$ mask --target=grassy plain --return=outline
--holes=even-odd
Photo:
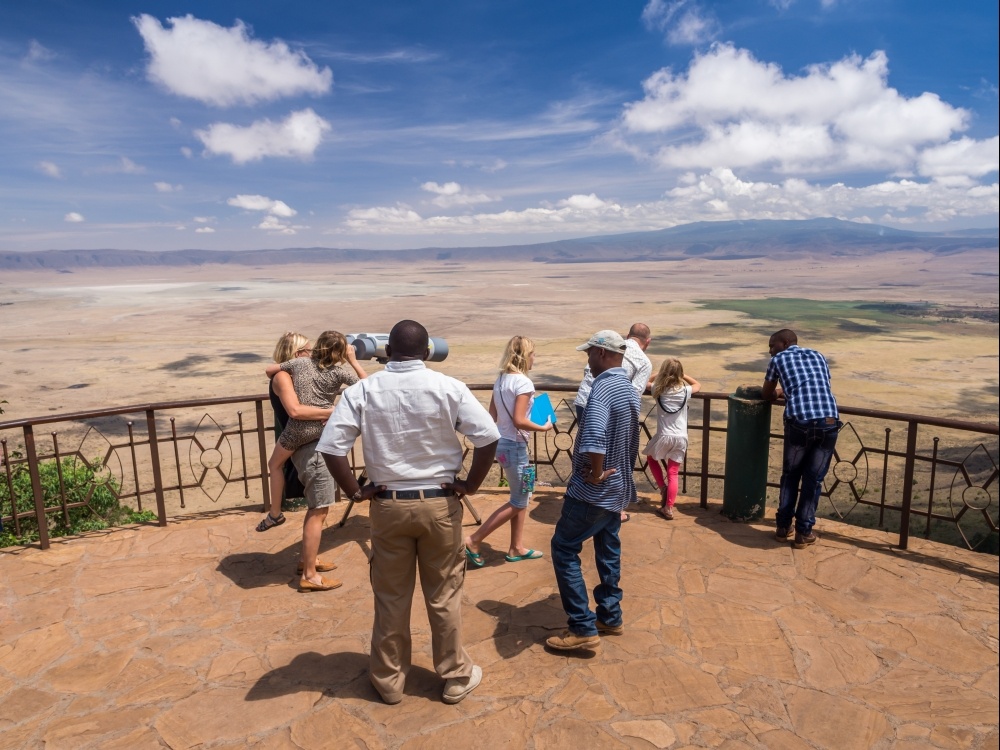
[[[470,382],[491,382],[505,341],[514,333],[529,335],[539,344],[535,381],[576,385],[585,360],[573,347],[599,328],[626,330],[633,321],[648,322],[655,337],[649,354],[656,364],[666,355],[678,356],[707,390],[730,392],[739,384],[759,382],[767,363],[767,336],[781,326],[798,330],[801,343],[821,350],[831,362],[837,397],[844,404],[995,423],[998,405],[997,253],[938,256],[920,252],[895,252],[864,258],[801,257],[795,259],[572,264],[434,263],[421,264],[167,267],[8,272],[0,281],[0,399],[7,399],[5,419],[144,402],[261,393],[267,388],[263,370],[277,336],[292,328],[312,336],[329,327],[348,332],[387,331],[396,320],[410,316],[449,341],[451,355],[438,369]]]

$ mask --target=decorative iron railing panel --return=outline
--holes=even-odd
[[[100,518],[109,497],[137,511],[155,509],[156,523],[165,525],[169,517],[221,508],[256,506],[268,499],[264,469],[271,446],[271,412],[266,395],[138,405],[0,423],[0,521],[17,536],[33,523],[40,546],[49,547],[51,529],[66,528],[72,513],[86,512]],[[906,548],[910,534],[997,553],[998,426],[842,406],[843,427],[820,507],[820,514],[898,533],[900,548]],[[723,494],[728,394],[699,392],[690,406],[688,453],[681,470],[681,495],[698,497],[702,508]],[[570,475],[572,447],[576,428],[572,387],[536,383],[537,390],[552,392],[558,420],[553,432],[533,433],[532,446],[540,483],[564,487]],[[781,405],[773,408],[768,503],[776,504],[782,452]],[[644,396],[640,444],[642,449],[655,432],[655,404]],[[655,489],[641,450],[634,467],[642,489]],[[470,384],[481,400],[487,401],[493,384]],[[356,471],[361,471],[360,449],[350,457]],[[497,465],[493,480],[503,479]]]

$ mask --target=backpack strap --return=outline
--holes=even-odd
[[[683,388],[684,397],[680,405],[672,409],[664,406],[662,399],[662,393],[656,398],[658,406],[661,410],[668,414],[674,414],[683,409],[687,402],[689,397],[689,392],[687,387]]]

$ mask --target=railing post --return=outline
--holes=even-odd
[[[905,551],[908,547],[908,542],[913,480],[916,453],[918,424],[914,419],[907,422],[908,427],[903,484],[902,503],[900,525],[899,548]]]
[[[703,402],[702,445],[700,489],[700,507],[708,509],[708,484],[710,441],[711,403],[711,399],[706,397]]]
[[[39,541],[41,549],[48,549],[50,545],[41,482],[32,425],[24,425],[23,430],[25,449],[32,489],[36,516],[39,532]],[[16,506],[13,511],[16,513]]]
[[[255,400],[255,412],[257,423],[257,433],[261,472],[262,491],[264,510],[267,511],[270,507],[270,500],[268,474],[268,459],[266,449],[263,409],[261,400]]]
[[[162,527],[167,525],[166,512],[157,436],[155,421],[155,412],[151,409],[145,411],[151,461],[152,465],[155,497],[157,509],[158,525]]]

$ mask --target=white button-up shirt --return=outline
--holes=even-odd
[[[499,430],[486,409],[478,402],[464,383],[427,368],[421,360],[387,362],[385,370],[373,374],[345,390],[325,428],[317,446],[319,452],[337,456],[347,456],[359,435],[368,477],[374,483],[395,490],[439,488],[442,483],[452,482],[461,471],[464,449],[458,433],[465,435],[474,447],[484,447],[500,439]]]
[[[645,393],[645,389],[652,374],[653,365],[639,345],[634,339],[628,338],[626,342],[626,347],[622,365],[636,392],[641,396]],[[594,377],[588,365],[584,370],[584,376],[578,389],[574,404],[583,407],[587,404],[594,381]]]

